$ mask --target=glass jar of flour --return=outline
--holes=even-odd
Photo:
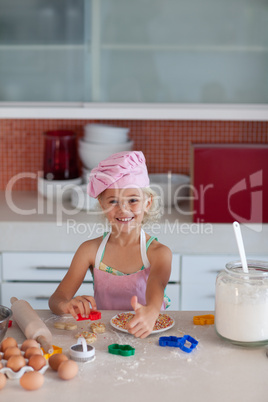
[[[222,338],[229,341],[234,344],[245,346],[260,346],[268,343],[268,262],[248,260],[248,273],[244,273],[241,262],[237,261],[231,262],[226,264],[225,270],[219,273],[216,280],[215,309],[215,328],[218,335]]]

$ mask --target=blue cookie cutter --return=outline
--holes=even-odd
[[[182,337],[170,336],[168,337],[160,337],[159,340],[159,345],[164,347],[166,346],[175,347],[179,347],[181,342]]]
[[[171,336],[167,337],[160,337],[159,340],[159,345],[165,347],[167,346],[172,347],[178,347],[183,351],[187,353],[189,353],[193,351],[196,347],[198,343],[199,342],[189,335],[185,335],[182,337]],[[190,342],[191,344],[189,347],[184,345],[186,342]]]
[[[194,339],[194,338],[189,335],[185,335],[182,339],[183,342],[181,344],[180,349],[187,353],[189,353],[193,351],[196,347],[198,343],[198,341]],[[186,341],[191,343],[190,347],[185,346]]]

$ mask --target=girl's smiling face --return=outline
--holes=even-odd
[[[112,227],[121,232],[127,232],[141,225],[144,215],[144,213],[148,211],[151,205],[151,199],[145,196],[144,192],[139,188],[127,188],[125,189],[106,189],[99,198],[99,201],[104,212]]]

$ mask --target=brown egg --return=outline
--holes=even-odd
[[[5,350],[9,347],[13,347],[18,346],[17,343],[17,341],[12,337],[8,337],[4,339],[1,344],[1,351],[4,352],[5,352]]]
[[[67,360],[69,361],[64,361],[59,365],[58,370],[58,374],[61,379],[65,380],[69,380],[73,378],[77,375],[78,371],[78,366],[76,362],[72,360]]]
[[[31,366],[35,371],[39,371],[40,369],[46,365],[46,360],[44,356],[40,355],[32,355],[29,360],[28,362],[28,366]]]
[[[38,342],[36,340],[32,339],[27,339],[22,343],[21,348],[21,350],[25,352],[27,348],[31,347],[35,347],[39,348],[40,347]]]
[[[57,371],[59,366],[63,361],[67,361],[68,359],[68,358],[65,354],[61,353],[57,353],[59,354],[53,354],[53,355],[49,357],[49,366],[53,369],[51,370]]]
[[[14,371],[14,372],[18,372],[20,369],[26,365],[26,361],[23,356],[13,355],[8,360],[6,366],[7,367]]]
[[[44,376],[40,373],[36,371],[30,371],[32,372],[27,372],[23,374],[23,375],[20,379],[20,384],[24,389],[29,390],[35,390],[39,388],[43,385],[44,381]]]
[[[21,355],[21,351],[20,350],[18,347],[10,347],[5,350],[3,358],[6,360],[7,360],[12,356],[17,355],[17,356]]]
[[[4,388],[6,384],[7,379],[4,373],[0,373],[0,390]]]
[[[26,349],[24,356],[27,360],[28,359],[33,355],[42,355],[42,351],[41,348],[37,347],[30,347]]]

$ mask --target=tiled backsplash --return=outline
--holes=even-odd
[[[134,146],[136,150],[142,150],[146,157],[149,173],[159,173],[168,172],[190,174],[190,143],[268,143],[268,122],[207,121],[149,121],[125,120],[115,121],[55,120],[9,120],[0,120],[0,190],[5,190],[7,184],[12,177],[22,172],[35,173],[42,170],[43,156],[43,132],[53,129],[67,129],[75,131],[79,137],[83,136],[83,125],[94,122],[130,128],[130,138],[134,140]],[[36,180],[29,178],[17,180],[13,190],[36,190]]]

